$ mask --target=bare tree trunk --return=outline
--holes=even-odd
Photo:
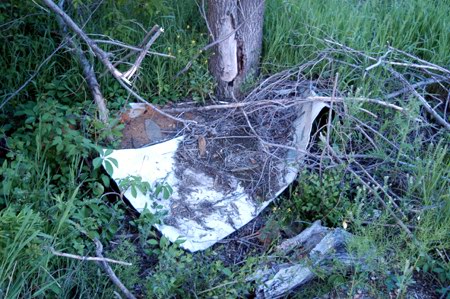
[[[239,96],[241,92],[241,85],[245,80],[258,75],[258,69],[262,46],[263,17],[264,13],[264,0],[209,0],[207,17],[210,28],[212,32],[214,41],[220,41],[214,49],[214,52],[209,61],[209,68],[211,73],[217,81],[217,95],[221,97],[230,98],[234,98]]]

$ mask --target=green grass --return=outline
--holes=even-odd
[[[282,1],[272,0],[267,2],[267,11],[264,29],[264,70],[268,72],[303,62],[315,57],[325,46],[322,40],[326,38],[335,40],[354,49],[377,55],[385,52],[387,45],[409,52],[431,62],[445,66],[450,64],[450,57],[448,50],[450,43],[450,7],[448,1],[397,0],[391,1],[372,0],[368,1],[351,0],[309,1]]]

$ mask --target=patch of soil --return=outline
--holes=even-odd
[[[179,124],[175,121],[156,112],[151,107],[142,105],[127,111],[121,116],[121,122],[125,124],[125,127],[123,131],[123,138],[120,147],[122,149],[131,149],[138,148],[160,142],[174,137],[180,129]]]

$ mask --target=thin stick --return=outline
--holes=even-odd
[[[431,106],[425,98],[421,95],[413,88],[411,86],[404,76],[399,73],[392,68],[389,68],[390,72],[396,77],[402,81],[406,86],[410,88],[411,92],[416,96],[423,105],[426,111],[430,113],[437,122],[445,128],[450,131],[450,123],[446,122]]]
[[[123,75],[128,79],[130,79],[135,73],[138,69],[142,63],[144,58],[149,50],[151,46],[161,34],[164,30],[158,26],[156,24],[152,29],[151,31],[155,31],[155,32],[151,38],[142,50],[133,66]]]
[[[143,50],[142,48],[128,45],[120,42],[119,41],[109,40],[100,40],[96,39],[95,42],[99,44],[101,43],[106,44],[114,45],[120,47],[136,52],[142,52]],[[157,52],[151,51],[147,51],[146,54],[154,55],[168,58],[175,59],[176,57],[172,55]],[[135,53],[131,53],[127,58],[133,55]],[[116,62],[112,65],[117,66]]]
[[[374,64],[366,68],[365,71],[367,72],[372,69],[375,68],[383,63],[383,61],[388,55],[389,54],[391,53],[391,50],[388,50],[386,53],[379,57],[378,61]]]
[[[107,262],[123,265],[130,266],[132,265],[132,263],[120,261],[102,257],[93,257],[83,256],[56,251],[53,247],[49,247],[50,252],[54,255],[84,261]]]
[[[404,51],[398,49],[391,46],[389,46],[389,49],[400,53],[408,57],[418,61],[421,63],[434,67],[435,69],[440,71],[444,73],[450,74],[450,70],[447,69],[419,58],[418,57]]]
[[[352,100],[357,101],[368,102],[391,108],[398,111],[406,113],[407,109],[401,107],[381,100],[368,98],[356,97],[335,97],[315,96],[311,96],[303,99],[299,98],[294,98],[271,100],[264,100],[241,102],[227,104],[223,104],[204,106],[200,107],[178,108],[172,108],[164,109],[164,111],[171,113],[179,113],[193,111],[207,111],[219,109],[230,109],[241,108],[249,106],[259,106],[269,104],[291,104],[297,102],[301,104],[312,101],[335,102],[344,102],[344,100]]]
[[[117,286],[128,299],[136,299],[136,298],[125,286],[119,279],[109,265],[105,260],[102,253],[103,251],[103,246],[100,241],[96,238],[95,237],[94,242],[96,245],[96,254],[98,257],[104,259],[99,262],[102,266],[105,271],[114,284]]]
[[[232,281],[230,282],[224,283],[208,289],[202,291],[197,294],[199,295],[205,293],[206,293],[215,289],[216,289],[229,285],[237,283],[239,281]]]

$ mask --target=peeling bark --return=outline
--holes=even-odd
[[[222,41],[214,48],[214,52],[209,61],[209,68],[211,73],[217,81],[217,95],[220,97],[231,98],[239,97],[241,92],[240,88],[243,82],[250,76],[254,76],[258,75],[258,68],[262,45],[262,36],[264,5],[264,0],[210,0],[208,3],[208,22],[213,34],[212,39]]]

